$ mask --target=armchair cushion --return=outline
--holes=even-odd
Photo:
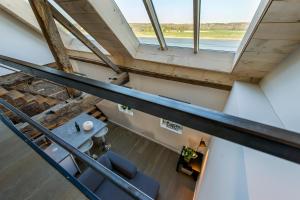
[[[86,186],[87,188],[94,192],[101,184],[105,179],[100,173],[98,173],[91,168],[88,168],[85,172],[81,174],[79,178],[78,177],[79,182]]]
[[[112,165],[113,169],[114,169],[120,173],[127,178],[131,179],[135,177],[137,173],[137,169],[135,165],[129,161],[117,154],[111,151],[110,151],[106,153],[106,155],[109,159]]]
[[[104,175],[103,177],[99,172],[97,172],[91,168],[89,168],[83,173],[82,173],[78,179],[79,181],[92,191],[95,191],[101,184],[105,179]],[[112,170],[112,166],[107,156],[103,155],[98,160],[98,162],[105,166],[107,168],[111,170]]]
[[[111,170],[112,170],[112,164],[110,160],[107,155],[102,155],[97,161],[103,165],[107,168]]]

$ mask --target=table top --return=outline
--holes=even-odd
[[[48,155],[55,161],[58,163],[60,162],[69,155],[69,152],[64,149],[57,144],[55,143],[53,143],[45,149],[44,152]]]
[[[53,133],[71,145],[76,148],[80,147],[83,144],[104,128],[107,124],[85,113],[83,113],[78,116],[72,119],[63,125],[57,128],[52,130]],[[84,131],[83,128],[83,123],[86,121],[92,121],[93,123],[93,128],[89,131]],[[80,128],[80,132],[77,132],[75,125],[75,122],[77,122]]]

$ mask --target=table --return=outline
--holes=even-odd
[[[100,131],[105,127],[107,126],[107,124],[85,113],[83,113],[78,116],[72,119],[63,125],[57,128],[52,130],[52,133],[64,140],[66,142],[73,146],[73,147],[78,148],[87,141]],[[84,131],[82,124],[86,121],[92,121],[94,126],[93,126],[92,130],[88,131]],[[80,128],[80,132],[77,132],[75,125],[75,122],[77,122]]]
[[[181,152],[177,163],[176,170],[177,172],[182,171],[186,173],[186,174],[190,174],[193,178],[196,181],[201,171],[202,162],[203,158],[203,154],[199,152],[196,152],[197,156],[198,154],[197,158],[193,159],[192,159],[188,162],[186,161],[182,155],[183,149],[184,151],[185,146],[184,145]]]
[[[83,113],[78,116],[72,119],[63,125],[57,128],[52,130],[52,133],[64,140],[66,142],[73,146],[73,147],[78,148],[100,131],[107,126],[107,124],[85,113]],[[64,159],[69,155],[69,152],[64,149],[57,144],[56,143],[52,143],[51,145],[44,150],[50,157],[58,163],[62,161]],[[92,130],[88,131],[88,132],[83,130],[83,126],[81,125],[86,121],[92,121],[94,125]],[[75,122],[77,122],[81,130],[78,133],[75,127]]]

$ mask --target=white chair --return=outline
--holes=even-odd
[[[105,137],[103,137],[107,134],[108,130],[108,127],[104,127],[103,129],[93,136],[93,139],[95,142],[96,143],[99,145],[102,143],[105,144]]]
[[[91,155],[90,152],[91,147],[92,149],[93,144],[93,140],[89,139],[89,140],[79,147],[79,150],[84,153],[85,153],[90,156]]]

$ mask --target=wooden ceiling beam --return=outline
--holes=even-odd
[[[53,17],[62,25],[68,30],[79,40],[87,47],[98,57],[114,71],[118,74],[121,74],[122,72],[118,66],[116,65],[102,52],[79,30],[67,19],[53,6],[49,4]]]
[[[219,78],[221,79],[225,77],[230,81],[223,83],[210,82],[209,80],[199,80],[188,78],[184,78],[179,76],[175,76],[149,70],[139,69],[131,67],[118,65],[123,72],[131,73],[157,78],[174,81],[185,83],[207,87],[224,90],[231,90],[234,78],[232,78],[230,74],[219,73],[215,72],[217,73]],[[104,67],[108,67],[105,63],[98,59],[91,53],[75,52],[77,51],[68,50],[68,53],[70,57],[70,59],[76,60],[97,65]],[[114,84],[116,83],[110,82]],[[208,73],[210,72],[205,72]],[[248,81],[250,80],[245,80]]]
[[[49,4],[47,0],[29,0],[29,2],[36,18],[39,24],[41,29],[50,49],[53,56],[57,64],[58,69],[66,72],[71,73],[73,72],[73,69],[67,53],[62,40],[59,33],[50,9]],[[71,88],[67,88],[67,90],[71,98],[72,97],[77,96],[77,91]]]
[[[238,76],[247,76],[260,79],[264,78],[269,72],[273,70],[287,57],[294,51],[300,47],[300,17],[299,13],[300,5],[300,1],[288,0],[284,0],[280,1],[276,0],[263,0],[261,3],[250,25],[244,38],[241,43],[240,47],[236,54],[232,74]]]
[[[50,9],[48,2],[45,0],[29,0],[30,4],[38,22],[40,26],[44,36],[53,55],[57,64],[58,68],[66,72],[73,72],[73,69],[68,56],[64,47],[63,42],[60,36]]]

